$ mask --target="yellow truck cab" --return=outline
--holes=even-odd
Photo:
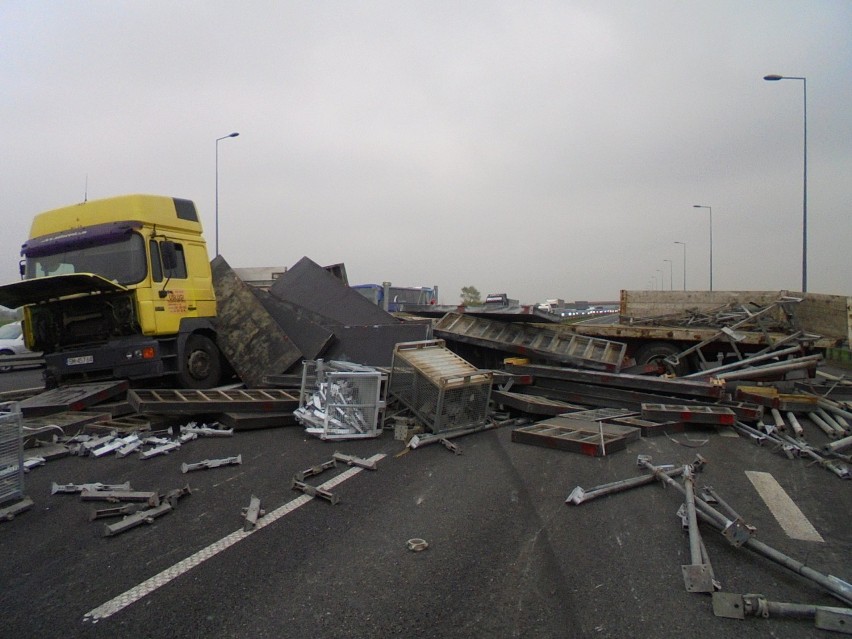
[[[0,288],[0,304],[12,308],[23,307],[25,340],[30,349],[45,352],[46,384],[52,388],[65,381],[111,378],[143,379],[173,376],[182,388],[208,388],[219,384],[224,363],[216,345],[216,306],[209,259],[196,208],[191,200],[151,195],[127,195],[82,203],[38,214],[33,221],[29,238],[22,248],[21,281]]]

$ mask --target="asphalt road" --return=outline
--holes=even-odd
[[[455,455],[437,444],[406,453],[388,430],[380,439],[331,443],[306,436],[298,426],[240,433],[232,438],[198,439],[167,456],[150,459],[65,457],[29,472],[26,492],[35,502],[34,509],[0,525],[0,637],[620,637],[714,638],[721,636],[796,638],[827,635],[806,621],[774,619],[728,620],[713,616],[709,595],[685,592],[680,565],[689,563],[688,540],[675,513],[683,499],[677,491],[654,484],[578,506],[563,503],[574,485],[586,487],[637,475],[636,455],[651,455],[655,463],[685,463],[699,452],[709,461],[698,483],[711,485],[758,530],[759,539],[813,568],[852,582],[851,484],[801,460],[791,460],[749,442],[708,431],[644,439],[602,459],[514,443],[507,428],[458,439],[464,454]],[[725,591],[763,593],[773,600],[834,606],[843,605],[811,583],[746,550],[730,547],[718,533],[703,527],[704,540],[717,578]],[[130,482],[133,489],[166,491],[190,483],[193,493],[181,500],[174,512],[116,537],[102,537],[104,521],[89,522],[89,511],[104,506],[67,494],[51,495],[51,483]],[[745,471],[769,472],[797,504],[824,542],[791,539],[746,477]],[[366,458],[383,454],[376,471],[354,471],[342,465],[306,481],[316,486],[342,474],[346,478],[330,490],[341,499],[337,506],[290,490],[293,474],[330,459],[334,450]],[[256,531],[243,535],[240,512],[253,494],[261,498],[267,514]],[[182,474],[181,463],[239,455],[243,464]],[[412,537],[427,540],[429,549],[413,553],[405,545]]]

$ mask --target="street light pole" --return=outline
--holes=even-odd
[[[693,205],[693,208],[706,208],[709,212],[709,232],[710,254],[710,266],[709,289],[712,293],[713,289],[713,236],[712,213],[712,207],[704,205]]]
[[[681,241],[674,241],[675,244],[679,244],[683,246],[683,291],[686,291],[686,243]]]
[[[801,80],[803,88],[803,221],[802,240],[803,244],[802,253],[802,292],[807,292],[807,101],[806,78],[802,77],[777,75],[776,74],[764,76],[764,80],[768,81],[791,80]]]
[[[219,155],[219,142],[222,140],[239,136],[239,132],[234,132],[216,139],[215,170],[215,252],[217,257],[219,254],[219,200],[218,189],[219,185],[218,168],[219,163],[218,159]]]
[[[669,264],[670,268],[670,290],[673,290],[673,264],[671,259],[665,259],[662,261],[670,263]]]

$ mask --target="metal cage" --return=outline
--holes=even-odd
[[[444,340],[429,340],[425,341],[401,343],[395,347],[389,387],[389,392],[408,408],[434,433],[478,426],[484,423],[488,416],[489,402],[493,376],[491,372],[479,370],[444,346]]]
[[[22,416],[17,402],[0,403],[0,504],[10,501],[18,500],[23,498],[24,484],[24,478],[22,424]]]
[[[386,386],[386,376],[376,369],[347,362],[315,360],[303,362],[303,371],[299,407],[293,414],[305,427],[306,432],[318,436],[323,440],[369,438],[379,436],[383,428]]]

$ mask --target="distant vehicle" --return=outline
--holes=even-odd
[[[408,287],[388,286],[387,291],[388,296],[386,309],[390,312],[401,312],[412,307],[434,306],[437,302],[437,287]],[[378,284],[358,284],[350,287],[378,306],[384,307],[386,287]]]
[[[0,357],[12,355],[25,355],[33,353],[25,346],[23,335],[22,323],[19,321],[0,326]],[[0,372],[6,372],[13,369],[11,366],[5,366],[0,363]]]

